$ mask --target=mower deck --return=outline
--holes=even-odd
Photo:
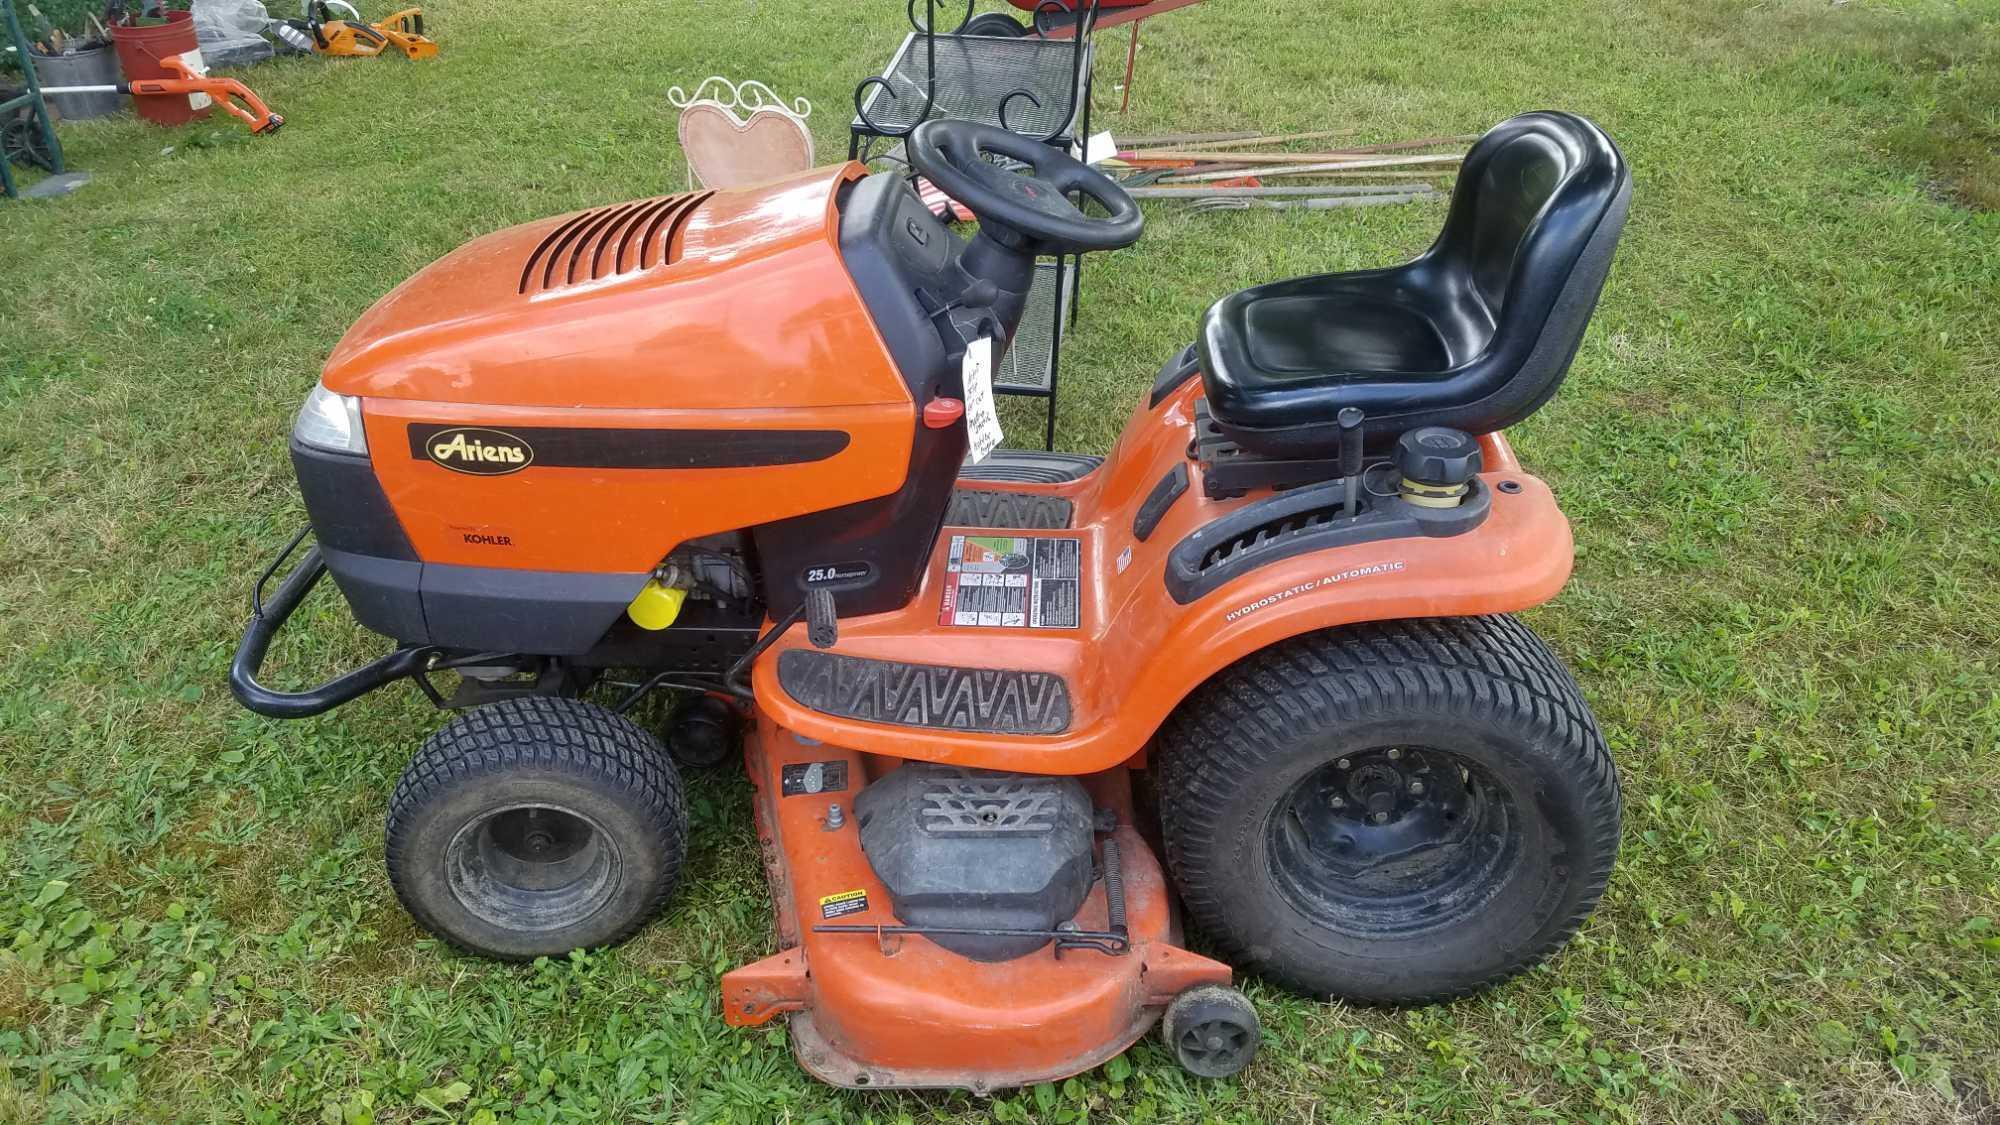
[[[898,766],[898,762],[813,742],[761,720],[745,739],[745,767],[756,788],[755,813],[783,951],[728,973],[721,979],[725,1018],[731,1025],[754,1026],[789,1013],[793,1048],[802,1067],[829,1083],[851,1087],[956,1087],[981,1092],[1059,1079],[1094,1067],[1126,1049],[1149,1029],[1167,1003],[1191,986],[1229,983],[1230,967],[1182,949],[1162,870],[1134,823],[1128,771],[1120,767],[1082,779],[1094,803],[1117,816],[1116,840],[1123,868],[1123,894],[1130,946],[1123,954],[1052,946],[1015,960],[984,963],[949,952],[919,934],[821,931],[819,924],[898,926],[887,892],[861,849],[851,801],[868,780]],[[1103,931],[1111,924],[1106,885],[1100,878],[1074,921],[1081,931]]]

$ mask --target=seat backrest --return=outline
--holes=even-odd
[[[1406,430],[1437,424],[1477,434],[1504,429],[1529,416],[1552,396],[1568,371],[1600,294],[1628,211],[1632,180],[1623,157],[1608,136],[1585,118],[1563,112],[1533,112],[1500,123],[1473,145],[1463,161],[1443,229],[1426,253],[1399,266],[1292,279],[1246,289],[1217,301],[1204,316],[1198,347],[1212,416],[1219,429],[1245,448],[1269,455],[1317,456],[1337,440],[1336,419],[1345,407],[1364,412],[1366,441],[1384,449]]]
[[[1540,112],[1518,115],[1487,132],[1469,152],[1460,170],[1449,216],[1432,253],[1470,272],[1480,295],[1498,317],[1510,293],[1525,282],[1561,282],[1562,278],[1523,274],[1568,273],[1594,229],[1630,183],[1621,154],[1607,136],[1588,120],[1568,113]]]
[[[1476,433],[1506,428],[1532,413],[1556,391],[1576,351],[1603,287],[1629,205],[1632,178],[1620,151],[1600,128],[1576,114],[1548,111],[1519,115],[1491,129],[1470,150],[1460,170],[1447,221],[1435,245],[1413,267],[1436,285],[1450,274],[1460,302],[1476,304],[1493,327],[1483,349],[1443,381],[1433,407],[1456,418],[1426,419],[1423,424],[1447,424]]]
[[[1521,129],[1495,143],[1483,144],[1474,156],[1478,165],[1465,173],[1455,198],[1467,202],[1462,213],[1456,209],[1443,235],[1446,252],[1462,258],[1482,299],[1497,313],[1504,306],[1516,256],[1536,228],[1536,222],[1574,164],[1561,140],[1546,129]]]

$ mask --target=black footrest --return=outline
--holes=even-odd
[[[1034,494],[978,489],[960,489],[953,492],[944,522],[948,526],[989,529],[1056,530],[1070,528],[1073,520],[1073,503],[1065,498]]]
[[[1058,675],[1043,672],[930,665],[868,659],[806,649],[790,649],[779,655],[778,678],[785,692],[804,706],[827,715],[878,723],[984,733],[1042,735],[1063,733],[1071,723],[1071,704],[1066,682]]]

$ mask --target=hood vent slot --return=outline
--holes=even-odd
[[[680,260],[675,240],[686,221],[714,192],[698,192],[648,199],[581,212],[556,227],[536,247],[523,268],[518,291],[525,295],[561,289],[570,285],[649,269]]]

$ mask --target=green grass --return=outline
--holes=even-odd
[[[1193,1084],[1152,1044],[1081,1078],[984,1103],[961,1095],[844,1094],[813,1084],[792,1065],[782,1030],[734,1032],[718,1019],[718,974],[773,947],[743,783],[720,775],[697,780],[692,865],[671,911],[628,946],[526,968],[456,956],[413,929],[381,874],[381,812],[398,770],[439,717],[408,691],[387,691],[316,721],[268,723],[236,708],[222,683],[255,571],[301,516],[282,446],[290,416],[343,327],[402,277],[471,236],[549,213],[678,188],[684,182],[663,90],[720,70],[813,98],[821,153],[841,152],[849,88],[897,42],[900,3],[862,0],[570,4],[547,14],[483,0],[432,7],[444,55],[434,62],[280,60],[246,76],[292,124],[266,141],[226,123],[168,133],[125,119],[63,127],[72,162],[97,178],[66,201],[0,205],[0,1035],[0,1120],[1189,1120],[2000,1121],[2000,442],[2000,235],[1993,146],[1999,9],[1994,4],[1496,0],[1491,3],[1220,0],[1148,24],[1133,110],[1128,131],[1355,128],[1368,140],[1475,131],[1519,110],[1555,105],[1588,113],[1620,140],[1638,177],[1632,220],[1602,307],[1563,393],[1515,434],[1524,459],[1554,485],[1577,529],[1576,579],[1530,621],[1574,664],[1623,768],[1629,816],[1621,861],[1600,912],[1555,962],[1489,994],[1450,1006],[1392,1012],[1305,1001],[1251,984],[1269,1033],[1264,1056],[1238,1083]],[[1192,216],[1154,207],[1147,241],[1094,263],[1065,373],[1062,444],[1102,452],[1155,368],[1219,293],[1280,276],[1390,262],[1426,244],[1440,205],[1346,213]],[[378,650],[325,596],[279,655],[299,677]],[[1123,40],[1107,36],[1100,102],[1113,107]]]

